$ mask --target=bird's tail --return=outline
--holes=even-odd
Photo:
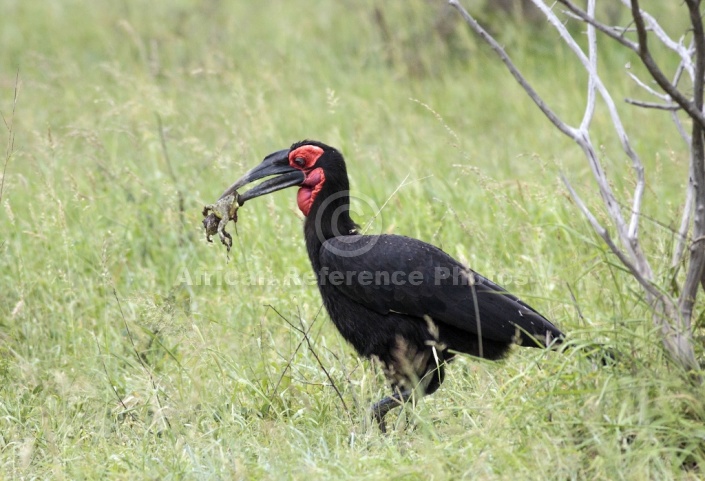
[[[617,363],[619,356],[618,352],[614,348],[599,342],[576,342],[567,340],[563,338],[554,340],[556,341],[550,347],[560,352],[576,351],[580,353],[587,359],[593,362],[599,363],[603,366],[610,366]]]

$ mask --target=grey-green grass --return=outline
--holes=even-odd
[[[547,123],[491,54],[459,26],[449,45],[432,34],[435,8],[426,2],[195,2],[69,2],[4,1],[0,30],[0,112],[10,118],[17,68],[21,82],[13,126],[14,154],[9,158],[0,216],[0,479],[697,479],[703,462],[703,392],[666,361],[637,287],[592,232],[566,194],[557,175],[562,168],[595,209],[600,206],[581,152]],[[582,345],[601,342],[621,353],[616,366],[602,369],[577,349],[564,354],[517,349],[507,361],[494,363],[462,357],[449,368],[447,381],[435,395],[390,416],[397,429],[385,437],[365,421],[368,406],[388,390],[375,366],[356,357],[321,310],[318,291],[311,281],[293,189],[255,200],[242,208],[229,263],[222,246],[206,244],[201,228],[201,208],[266,154],[303,138],[319,139],[340,148],[347,158],[359,221],[377,232],[396,232],[434,243],[525,298]],[[619,107],[647,167],[648,183],[644,212],[669,227],[678,224],[687,170],[687,152],[664,113]],[[585,76],[546,26],[502,23],[494,27],[519,65],[559,112],[576,122],[582,114]],[[612,137],[604,110],[599,108],[595,131],[616,190],[627,197],[633,182],[628,163]],[[643,96],[622,71],[627,62],[639,74],[637,59],[604,42],[600,69],[618,98]],[[673,234],[645,217],[641,238],[664,280]],[[393,36],[386,42],[372,20],[374,5],[382,9]],[[316,356],[275,310],[296,326],[307,328]],[[661,6],[668,14],[675,32],[680,7]],[[345,401],[347,413],[331,383],[332,379]]]

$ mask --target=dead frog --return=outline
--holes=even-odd
[[[206,231],[206,238],[208,242],[212,242],[211,236],[218,233],[222,244],[226,246],[228,253],[232,246],[232,236],[224,229],[230,220],[237,222],[237,211],[240,206],[238,202],[239,196],[236,191],[222,197],[213,204],[204,206],[202,213],[204,217],[203,221],[203,225]]]

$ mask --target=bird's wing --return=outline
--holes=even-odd
[[[548,334],[551,338],[564,337],[560,331],[536,311],[501,287],[469,269],[436,247],[415,239],[394,235],[367,236],[356,235],[332,238],[324,242],[319,253],[321,268],[319,279],[334,286],[351,299],[379,313],[397,312],[421,318],[427,314],[436,322],[445,323],[477,335],[480,330],[482,337],[502,342],[512,342],[518,333],[525,344],[535,345],[533,338],[544,340]]]

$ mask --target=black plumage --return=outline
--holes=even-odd
[[[349,183],[344,159],[336,149],[316,141],[303,141],[267,156],[263,162],[230,187],[223,196],[254,180],[277,175],[239,196],[240,205],[252,198],[290,186],[299,186],[297,201],[306,218],[304,228],[307,249],[325,307],[342,336],[363,356],[379,359],[392,385],[393,394],[373,405],[373,413],[384,431],[383,417],[390,409],[408,400],[413,392],[434,393],[443,381],[445,365],[459,352],[490,359],[498,359],[505,355],[512,343],[533,347],[544,347],[563,339],[563,333],[538,312],[496,284],[471,270],[436,247],[416,239],[395,235],[359,235],[357,226],[349,216]]]

